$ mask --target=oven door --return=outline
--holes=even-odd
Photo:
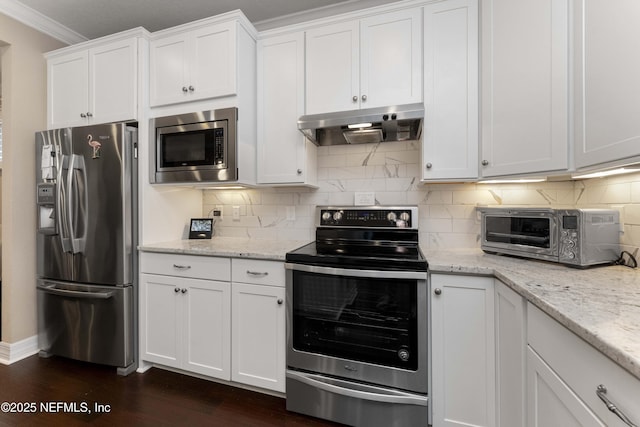
[[[333,268],[287,263],[287,357],[287,364],[289,368],[322,374],[426,394],[428,387],[428,344],[427,272],[381,271]]]
[[[482,222],[481,231],[482,235],[481,248],[486,251],[522,256],[552,261],[558,261],[558,252],[557,225],[556,216],[553,210],[547,209],[533,210],[489,209],[482,213]]]

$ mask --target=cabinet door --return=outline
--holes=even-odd
[[[475,179],[478,175],[478,18],[477,0],[450,0],[426,5],[424,11],[425,54],[424,58],[425,116],[429,118],[423,130],[423,180]]]
[[[236,40],[237,34],[235,21],[198,30],[191,32],[191,49],[188,70],[188,79],[189,101],[236,94]]]
[[[495,426],[495,356],[494,311],[494,285],[493,278],[447,275],[431,275],[432,305],[432,355],[433,423],[434,427],[457,426]]]
[[[359,59],[359,25],[358,21],[330,25],[306,31],[306,114],[352,110],[360,107],[360,99],[359,76],[360,72]]]
[[[281,287],[233,283],[232,312],[232,361],[233,371],[231,380],[280,392],[285,392],[285,379],[286,363],[285,359],[286,347],[285,337],[286,333],[285,318],[285,289]]]
[[[569,427],[573,426],[578,427],[605,426],[573,392],[530,347],[527,354],[528,390],[528,427],[541,427],[556,426]]]
[[[416,8],[384,14],[362,20],[360,24],[360,108],[370,108],[413,103],[422,101],[422,12],[420,8]]]
[[[315,146],[309,145],[297,128],[297,120],[304,112],[304,32],[258,41],[258,137],[257,149],[258,157],[258,184],[283,184],[287,183],[304,184],[315,177],[315,167],[314,163],[306,164],[307,150],[315,152]]]
[[[575,28],[576,53],[575,62],[575,159],[576,167],[583,167],[640,156],[640,78],[640,55],[636,54],[640,51],[640,3],[634,0],[623,0],[615,2],[615,7],[604,1],[582,1],[575,2],[574,14],[576,23]]]
[[[79,52],[60,57],[51,58],[47,63],[48,81],[48,128],[56,128],[88,124],[86,117],[81,117],[89,111],[88,100],[88,52],[84,50]]]
[[[564,170],[568,169],[568,107],[569,33],[568,0],[482,0],[482,18],[482,161],[481,176],[494,176]]]
[[[231,296],[230,283],[207,280],[189,279],[180,279],[180,297],[183,301],[185,317],[184,337],[183,344],[184,355],[183,368],[189,371],[230,381],[231,363],[230,357],[231,347]]]
[[[89,107],[88,111],[92,116],[91,123],[106,123],[136,119],[137,97],[137,39],[130,39],[94,48],[89,50]]]
[[[526,367],[526,353],[525,302],[524,298],[499,281],[495,281],[496,362],[497,406],[498,410],[497,417],[497,427],[525,426],[525,389]]]
[[[173,367],[180,367],[181,346],[180,342],[182,321],[182,301],[178,282],[179,278],[173,277],[148,274],[142,274],[140,286],[140,310],[141,358],[147,361],[154,362]]]
[[[186,70],[189,54],[187,36],[181,34],[151,41],[150,46],[150,106],[155,106],[185,101],[189,96],[187,80],[187,70]]]

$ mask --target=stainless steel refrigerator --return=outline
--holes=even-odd
[[[137,128],[120,123],[43,131],[36,133],[37,201],[38,218],[37,257],[38,341],[41,356],[57,355],[83,361],[115,366],[119,374],[126,375],[135,369],[137,346],[137,221]]]

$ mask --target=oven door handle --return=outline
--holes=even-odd
[[[426,280],[427,276],[427,271],[400,271],[392,270],[388,271],[382,270],[370,270],[350,269],[336,268],[293,263],[285,263],[285,268],[291,270],[301,271],[310,273],[340,276],[360,277],[369,278],[398,279],[411,279]]]
[[[341,395],[352,398],[374,401],[393,404],[410,404],[422,406],[428,406],[429,402],[428,396],[423,396],[395,390],[386,389],[379,387],[358,384],[359,389],[349,388],[349,382],[336,379],[324,377],[320,375],[303,373],[287,370],[286,376],[291,379],[328,392]]]

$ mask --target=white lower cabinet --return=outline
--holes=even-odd
[[[433,427],[472,426],[496,426],[496,384],[494,305],[494,279],[490,277],[482,277],[436,274],[431,274],[432,307],[432,389]]]
[[[279,392],[285,392],[286,349],[285,300],[285,278],[283,262],[153,253],[141,253],[140,307],[140,357],[142,361],[154,363],[223,380],[232,381]]]
[[[230,380],[230,283],[217,281],[143,274],[141,284],[141,297],[143,309],[140,314],[143,333],[142,359],[221,379]]]
[[[284,282],[282,287],[237,283],[233,283],[232,302],[232,380],[238,382],[281,392],[285,392],[285,371],[286,363],[285,359],[286,343],[285,308],[284,303],[285,293]]]
[[[526,405],[525,393],[526,375],[526,330],[525,319],[526,303],[525,299],[499,280],[495,280],[496,369],[496,386],[497,414],[496,425],[502,427],[521,427],[525,425]]]
[[[242,259],[232,259],[232,381],[280,392],[285,392],[286,352],[285,268],[282,262],[262,260]]]
[[[528,426],[598,426],[621,427],[633,425],[625,422],[608,408],[598,395],[598,388],[601,384],[606,390],[604,396],[635,425],[640,425],[640,381],[586,342],[533,305],[527,304],[527,330],[528,342],[527,367],[528,375],[527,392]]]
[[[567,384],[529,347],[527,355],[528,377],[528,405],[529,409],[528,426],[545,427],[550,426],[577,427],[600,426],[604,425],[575,394]]]

